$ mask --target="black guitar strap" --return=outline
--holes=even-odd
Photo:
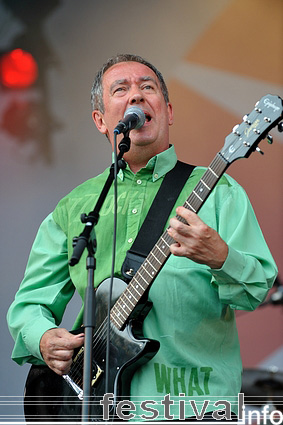
[[[137,236],[130,250],[127,252],[126,257],[122,266],[122,272],[123,276],[126,280],[130,280],[143,262],[155,244],[162,233],[169,215],[185,183],[189,177],[195,166],[178,161],[171,171],[167,173],[157,193]]]

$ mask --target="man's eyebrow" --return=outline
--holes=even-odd
[[[153,77],[149,76],[143,76],[145,77],[141,77],[140,80],[141,81],[149,81],[153,82],[156,86],[158,85],[157,82]]]
[[[118,79],[120,80],[115,80],[110,86],[110,91],[116,86],[122,84],[127,84],[128,82],[128,80],[126,79]]]

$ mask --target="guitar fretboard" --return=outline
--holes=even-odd
[[[166,230],[161,236],[124,291],[118,299],[112,308],[110,316],[112,323],[120,330],[124,327],[134,309],[150,286],[170,255],[170,245],[175,242],[173,238],[171,238]],[[223,156],[219,152],[215,157],[202,177],[183,205],[186,208],[197,213],[229,165]],[[185,222],[185,220],[179,216],[176,216],[178,220]]]

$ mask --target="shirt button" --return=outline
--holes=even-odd
[[[158,174],[156,172],[154,175],[155,180],[156,179],[158,178]]]
[[[128,243],[132,243],[133,241],[132,237],[131,239],[130,237],[128,240]]]
[[[132,211],[133,214],[136,214],[137,213],[137,209],[135,207]]]
[[[142,180],[138,179],[137,182],[137,184],[140,184],[138,185],[142,184]]]

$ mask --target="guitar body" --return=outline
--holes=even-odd
[[[113,405],[109,407],[110,416],[115,417],[115,408],[120,399],[129,399],[131,378],[138,367],[153,357],[159,348],[159,342],[142,338],[141,333],[142,321],[149,310],[147,303],[139,303],[139,311],[135,310],[135,318],[131,319],[123,330],[118,330],[111,322],[110,353],[110,361],[108,385],[108,392],[114,394]],[[81,420],[81,401],[75,391],[63,377],[58,375],[46,366],[38,366],[32,365],[26,383],[24,404],[26,420],[31,421],[68,421]],[[105,371],[106,351],[106,321],[108,297],[110,284],[110,278],[101,283],[96,292],[96,329],[93,340],[93,373],[91,407],[91,421],[103,421],[103,406],[99,404],[105,393],[106,375]],[[73,363],[68,375],[82,390],[83,362],[83,350],[79,350],[74,356]],[[113,305],[127,286],[125,282],[119,279],[114,279],[112,300]]]

